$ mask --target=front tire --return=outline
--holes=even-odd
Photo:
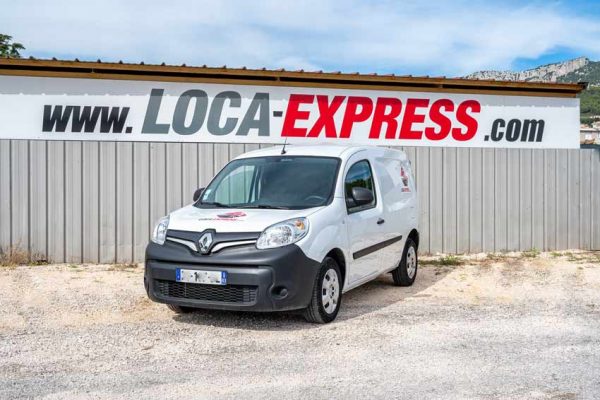
[[[314,282],[310,305],[305,309],[304,316],[308,322],[324,324],[333,321],[337,315],[341,304],[342,296],[342,276],[337,262],[332,257],[326,257],[323,262]]]
[[[407,239],[407,241],[403,253],[402,258],[397,268],[392,271],[392,275],[395,286],[410,286],[414,283],[417,273],[418,264],[417,247],[415,242],[411,239]]]

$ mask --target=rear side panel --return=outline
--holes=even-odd
[[[399,153],[391,154],[387,152],[381,156],[374,159],[374,163],[382,200],[385,235],[387,240],[402,236],[401,240],[384,249],[386,261],[381,267],[381,272],[386,272],[396,267],[401,257],[405,242],[411,230],[416,227],[418,214],[414,181],[409,161],[404,157],[399,156]]]

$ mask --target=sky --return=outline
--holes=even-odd
[[[274,68],[372,73],[388,73],[437,76],[460,76],[479,70],[521,70],[581,56],[600,61],[600,1],[442,1],[276,0],[270,1],[138,0],[66,1],[1,0],[0,33],[8,34],[25,46],[24,56],[48,58],[156,63],[259,68]]]

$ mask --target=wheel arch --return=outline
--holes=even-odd
[[[334,248],[327,253],[326,257],[330,257],[334,259],[338,265],[340,269],[340,271],[342,275],[341,279],[343,283],[344,284],[345,284],[346,274],[346,261],[342,250],[338,248]]]
[[[418,251],[419,245],[419,238],[420,240],[419,232],[416,230],[418,229],[412,229],[407,238],[408,239],[410,239],[414,241],[417,249]]]

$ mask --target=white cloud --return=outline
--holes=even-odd
[[[61,0],[52,2],[38,1],[18,1],[4,5],[0,21],[1,30],[27,46],[27,55],[69,57],[155,63],[197,64],[300,69],[311,70],[316,69],[373,72],[422,73],[458,75],[481,69],[506,69],[518,58],[537,58],[560,47],[594,58],[600,56],[600,26],[594,16],[584,17],[571,13],[559,3],[536,3],[527,6],[520,2],[493,4],[470,1],[430,2],[384,0],[379,2],[322,0],[288,1],[150,1],[145,0],[89,2]]]

